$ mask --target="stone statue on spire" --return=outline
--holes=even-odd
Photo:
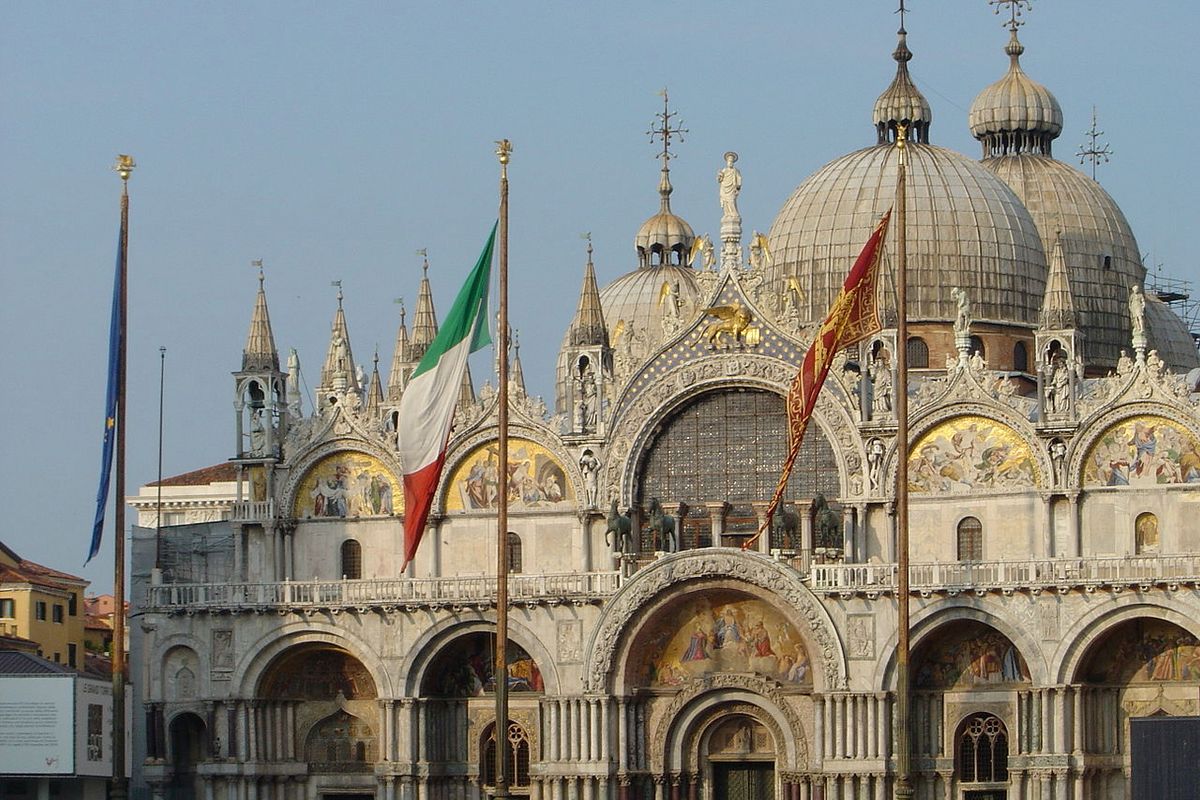
[[[741,261],[741,248],[742,220],[737,207],[737,198],[742,186],[742,177],[740,171],[734,166],[739,158],[736,152],[729,151],[724,154],[725,166],[717,172],[717,178],[722,215],[720,233],[722,242],[721,263],[721,270],[737,268]]]

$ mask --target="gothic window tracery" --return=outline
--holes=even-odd
[[[963,783],[1002,783],[1008,781],[1008,748],[1007,733],[1003,722],[993,714],[977,713],[968,718],[963,724],[957,743],[957,767],[959,780]]]
[[[510,720],[508,724],[505,740],[509,782],[511,787],[528,787],[530,783],[529,771],[530,757],[530,746],[528,737],[524,729],[518,724]],[[481,768],[484,785],[494,786],[496,782],[496,754],[497,748],[496,727],[494,723],[487,730],[483,752],[483,761]]]

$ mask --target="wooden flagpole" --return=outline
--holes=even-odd
[[[508,517],[507,465],[508,461],[508,358],[509,336],[508,309],[508,191],[507,167],[512,149],[511,141],[503,139],[497,142],[496,154],[501,164],[500,191],[498,294],[499,315],[497,336],[498,362],[498,467],[502,485],[498,494],[497,529],[497,592],[496,605],[497,621],[494,671],[496,717],[494,726],[496,767],[494,798],[508,798],[510,784],[508,733],[509,705],[507,677],[508,601],[508,553],[507,549]]]

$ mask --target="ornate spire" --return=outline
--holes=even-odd
[[[1076,328],[1076,317],[1062,242],[1061,231],[1056,236],[1055,242],[1051,255],[1049,271],[1040,315],[1039,328],[1050,330],[1070,330]]]
[[[263,260],[257,259],[251,263],[259,269],[259,285],[255,305],[252,315],[249,331],[243,352],[242,371],[269,370],[275,372],[279,371],[279,359],[270,322],[264,286]]]
[[[587,236],[587,261],[577,311],[569,330],[569,343],[573,346],[593,346],[597,345],[605,347],[609,345],[607,328],[605,324],[599,292],[596,280],[592,256],[593,248],[589,232]]]
[[[897,64],[896,74],[888,88],[880,95],[875,104],[873,118],[879,145],[895,142],[897,124],[908,125],[908,140],[915,143],[928,143],[932,112],[928,102],[914,84],[908,72],[908,62],[914,57],[907,45],[903,16],[905,9],[902,1],[900,6],[901,22],[898,32],[898,44],[892,55]]]
[[[464,370],[460,391],[458,406],[461,409],[466,409],[473,405],[476,401],[469,365]]]
[[[512,340],[513,357],[510,368],[509,384],[510,390],[519,395],[524,395],[526,390],[522,366],[519,353],[519,331],[514,328]]]
[[[331,336],[327,356],[321,377],[321,384],[323,388],[339,390],[360,390],[355,372],[355,367],[342,303],[343,295],[341,288],[341,281],[336,281],[332,284],[338,288],[337,299],[338,305],[331,328]]]
[[[403,298],[397,298],[395,302],[400,306],[400,322],[397,332],[387,390],[387,399],[391,402],[399,401],[412,368],[412,363],[408,333],[405,323],[405,317],[406,313]]]
[[[677,123],[672,128],[672,119],[678,115],[669,110],[667,90],[663,89],[660,93],[664,101],[663,111],[656,115],[656,120],[648,132],[652,143],[661,139],[662,145],[660,156],[662,163],[659,188],[660,208],[658,212],[643,223],[635,238],[635,246],[639,259],[639,266],[643,268],[666,265],[686,266],[686,259],[695,237],[693,231],[686,221],[671,212],[669,201],[672,190],[669,175],[669,162],[673,155],[670,148],[672,137],[682,140],[687,130]]]
[[[428,274],[429,265],[426,251],[422,250],[417,253],[423,257],[422,276],[419,289],[417,305],[414,316],[411,344],[411,359],[416,362],[421,359],[437,334],[438,326]]]
[[[375,350],[373,361],[373,371],[371,376],[367,393],[366,404],[367,411],[372,414],[378,415],[384,399],[379,370],[379,358],[378,349]]]
[[[1100,137],[1104,135],[1104,131],[1098,129],[1096,108],[1093,104],[1092,113],[1092,124],[1090,129],[1084,133],[1088,138],[1088,143],[1080,146],[1076,155],[1080,160],[1080,164],[1091,161],[1091,178],[1096,180],[1098,162],[1108,163],[1113,152],[1107,143],[1101,145],[1098,141]]]

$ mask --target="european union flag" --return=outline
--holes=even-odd
[[[119,233],[111,315],[107,385],[101,469],[94,525],[89,552],[85,564],[95,557],[100,549],[113,462],[121,361],[123,357],[121,307],[123,262],[124,258],[124,235]]]

